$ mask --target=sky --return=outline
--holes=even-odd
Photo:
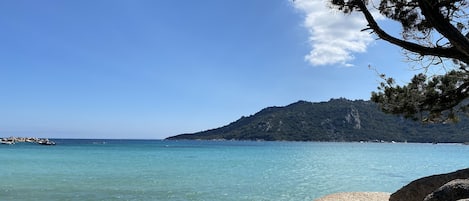
[[[198,1],[126,0],[71,1],[53,0],[2,0],[0,4],[0,136],[24,136],[62,138],[104,138],[159,139],[178,134],[196,132],[223,126],[244,116],[249,116],[268,106],[284,106],[300,100],[317,102],[340,98],[369,100],[371,92],[376,90],[380,80],[374,69],[406,83],[415,72],[406,60],[400,49],[380,40],[367,32],[359,32],[367,25],[361,15],[347,15],[331,10],[323,0],[202,0]],[[380,24],[391,33],[399,34],[400,27],[387,20],[378,17]]]

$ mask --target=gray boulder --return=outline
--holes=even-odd
[[[469,179],[458,179],[451,181],[442,186],[432,193],[427,196],[424,200],[425,201],[456,201],[469,198]]]
[[[458,179],[464,179],[469,178],[469,168],[445,174],[435,175],[430,176],[418,179],[414,181],[403,187],[391,195],[389,201],[424,201],[425,197],[445,184],[453,180]]]

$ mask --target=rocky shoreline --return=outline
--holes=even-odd
[[[316,201],[469,201],[469,168],[453,172],[425,177],[413,181],[392,194],[384,192],[344,192],[332,194],[326,196],[315,200]]]
[[[18,143],[30,143],[42,145],[56,145],[56,143],[46,138],[25,137],[12,137],[14,136],[6,138],[1,138],[0,140],[0,144],[12,145]]]

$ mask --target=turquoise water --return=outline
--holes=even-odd
[[[469,146],[453,144],[440,144],[340,143],[296,142],[245,142],[181,141],[105,140],[57,140],[58,146],[43,146],[27,144],[5,145],[0,146],[0,200],[14,201],[91,200],[166,200],[171,201],[184,200],[231,201],[248,200],[256,201],[267,200],[312,200],[330,193],[348,191],[376,191],[393,192],[414,179],[432,174],[448,172],[469,167]]]

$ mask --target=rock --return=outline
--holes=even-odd
[[[0,144],[6,144],[25,143],[34,143],[42,145],[55,145],[55,142],[52,141],[46,138],[25,137],[17,137],[11,136],[13,137],[4,138],[0,138]]]
[[[437,189],[450,181],[457,179],[464,179],[469,178],[469,168],[445,174],[435,175],[430,176],[418,179],[414,181],[403,187],[391,195],[389,201],[424,201],[425,197]]]
[[[469,196],[469,179],[457,179],[449,182],[442,186],[432,193],[427,196],[424,200],[425,201],[456,201],[461,200],[463,199],[468,200]]]

